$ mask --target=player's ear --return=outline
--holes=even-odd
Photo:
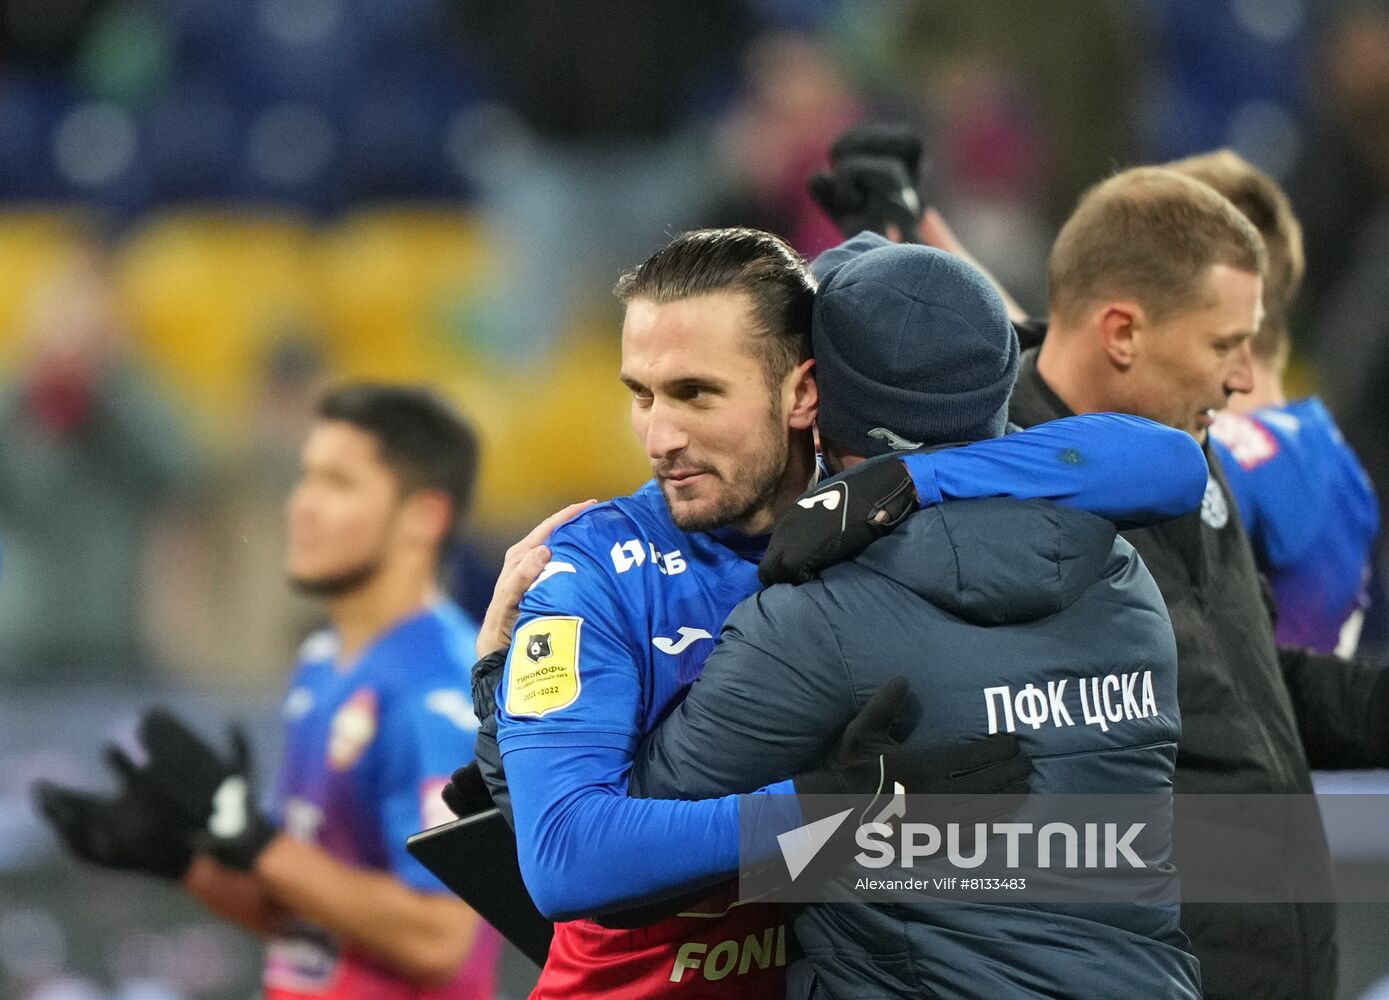
[[[814,374],[814,359],[807,359],[795,367],[783,382],[783,406],[786,413],[789,427],[794,430],[807,430],[814,426],[819,404],[818,388]]]
[[[1116,300],[1105,304],[1098,309],[1097,322],[1101,344],[1111,363],[1120,370],[1126,370],[1132,365],[1140,350],[1143,335],[1149,328],[1146,312],[1140,304],[1134,301]]]
[[[452,528],[453,518],[453,503],[443,491],[435,489],[420,489],[411,494],[406,503],[404,513],[404,526],[409,536],[432,548],[437,547]]]

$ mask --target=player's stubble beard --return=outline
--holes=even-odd
[[[788,437],[779,399],[775,397],[763,433],[763,447],[754,449],[752,458],[743,464],[729,469],[727,476],[714,472],[724,487],[709,509],[699,512],[677,512],[669,490],[664,481],[660,481],[662,493],[673,521],[680,530],[687,532],[707,531],[744,522],[772,505],[775,501],[788,465],[790,452]]]
[[[336,573],[315,577],[296,576],[291,573],[288,578],[293,589],[308,596],[332,600],[351,594],[366,587],[377,578],[385,562],[388,539],[399,513],[398,507],[385,522],[370,553],[357,565]]]
[[[374,580],[380,571],[383,561],[377,553],[369,560],[354,568],[332,575],[314,578],[290,576],[289,581],[292,587],[301,594],[314,597],[330,599],[337,598],[356,591],[364,587]]]

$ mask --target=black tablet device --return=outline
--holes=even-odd
[[[553,924],[536,909],[523,882],[518,865],[515,834],[497,809],[493,808],[410,836],[406,843],[407,851],[537,965],[544,966],[553,934]]]

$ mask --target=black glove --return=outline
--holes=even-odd
[[[890,456],[864,463],[823,482],[802,496],[777,523],[759,568],[759,578],[765,587],[784,582],[805,583],[829,566],[857,555],[872,541],[893,531],[907,516],[918,509],[920,499],[904,462]]]
[[[106,750],[107,761],[122,779],[122,788],[114,797],[105,797],[43,781],[35,783],[33,793],[37,810],[59,835],[68,848],[77,858],[113,869],[145,873],[176,881],[186,873],[194,854],[191,828],[183,823],[179,813],[152,793],[138,768],[119,748],[112,746]]]
[[[919,191],[922,145],[918,136],[905,126],[870,123],[851,127],[837,139],[830,150],[831,171],[815,173],[808,182],[811,194],[847,238],[865,230],[885,235],[889,224],[897,227],[904,242],[921,243],[918,226],[924,202]]]
[[[912,127],[902,124],[865,122],[848,127],[832,144],[829,153],[831,166],[837,166],[847,159],[863,155],[890,158],[899,162],[908,176],[915,182],[921,175],[923,147],[920,137]]]
[[[895,784],[901,784],[907,795],[952,796],[946,806],[954,819],[980,818],[992,811],[1008,811],[1013,805],[1000,797],[1027,794],[1033,764],[1013,734],[996,734],[975,742],[928,751],[912,751],[902,745],[915,728],[908,681],[899,675],[883,684],[847,725],[819,768],[792,778],[797,795],[843,795],[892,796]],[[807,823],[835,807],[828,803],[808,803]],[[979,796],[990,796],[989,800],[974,801]]]
[[[815,172],[809,179],[809,190],[816,201],[844,236],[851,237],[866,230],[886,236],[889,225],[896,227],[905,243],[921,243],[918,226],[921,211],[920,200],[900,162],[877,156],[857,156],[848,159],[828,172]]]
[[[495,807],[477,760],[453,771],[450,782],[443,789],[441,795],[446,805],[455,816],[462,818],[474,815]]]
[[[792,777],[797,795],[876,795],[886,789],[890,794],[893,780],[887,774],[889,758],[895,764],[903,742],[915,726],[910,720],[910,686],[905,677],[898,676],[884,683],[847,724],[834,744],[816,769]]]
[[[227,866],[243,871],[250,870],[261,853],[279,831],[260,810],[257,800],[249,747],[240,726],[231,727],[231,755],[225,759],[167,711],[156,709],[144,715],[138,733],[150,759],[143,771],[152,790],[190,826],[197,830],[193,843]]]

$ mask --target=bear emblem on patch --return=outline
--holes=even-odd
[[[537,662],[551,655],[551,633],[546,633],[531,637],[527,644],[526,653],[530,661]]]

